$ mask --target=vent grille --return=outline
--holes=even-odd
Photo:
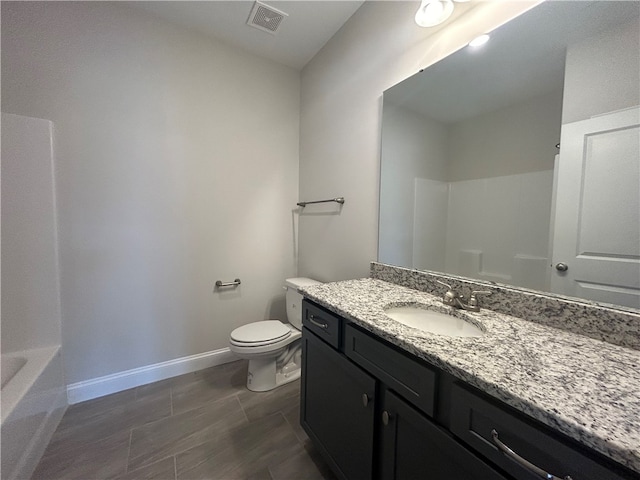
[[[256,1],[248,19],[247,24],[255,28],[274,34],[280,26],[283,19],[288,15],[285,13],[258,1]]]

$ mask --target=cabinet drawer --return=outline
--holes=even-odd
[[[325,309],[306,300],[303,300],[303,325],[334,348],[339,349],[341,338],[341,318]]]
[[[350,325],[346,325],[344,349],[346,356],[378,378],[390,388],[429,416],[433,416],[434,412],[436,381],[436,372],[415,360],[399,352],[378,340]]]
[[[532,472],[531,468],[525,467],[516,459],[502,452],[498,447],[498,441],[507,446],[517,455],[546,472],[560,478],[570,477],[574,480],[617,480],[629,478],[622,467],[618,468],[603,458],[602,463],[592,455],[548,432],[545,428],[517,413],[498,406],[491,401],[455,383],[452,388],[451,431],[471,447],[519,480],[540,479],[540,475]],[[494,439],[494,430],[498,436]]]

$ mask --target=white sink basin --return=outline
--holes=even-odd
[[[416,304],[407,306],[391,306],[384,309],[386,315],[394,320],[407,326],[428,332],[440,335],[460,337],[478,337],[483,335],[483,331],[471,323],[462,319],[448,314],[430,310],[423,306]]]

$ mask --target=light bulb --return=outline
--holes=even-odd
[[[486,43],[487,43],[490,38],[490,36],[486,34],[484,34],[477,37],[470,42],[469,42],[468,46],[473,47],[478,47]]]
[[[452,14],[454,7],[452,0],[422,0],[421,4],[415,16],[415,20],[418,25],[422,27],[429,27],[437,25],[445,21]]]

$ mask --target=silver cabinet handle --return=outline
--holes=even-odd
[[[391,417],[389,413],[387,411],[383,411],[382,416],[382,423],[386,426],[388,425]]]
[[[318,327],[323,329],[327,329],[328,328],[328,324],[326,323],[321,323],[315,320],[313,314],[312,314],[310,315],[309,316],[309,321],[314,325]]]
[[[363,393],[362,396],[362,402],[364,407],[367,407],[369,403],[369,396],[365,393]]]
[[[499,440],[497,431],[494,428],[491,432],[493,442],[502,453],[506,456],[541,478],[549,480],[572,480],[571,476],[566,476],[561,479],[561,478],[548,473],[542,469],[528,461],[516,453],[510,448]]]

